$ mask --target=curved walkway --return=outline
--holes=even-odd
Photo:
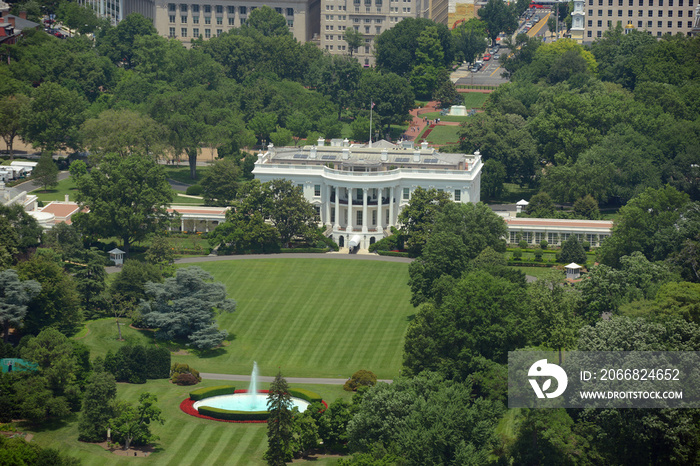
[[[349,379],[325,378],[311,378],[285,377],[288,383],[303,384],[343,385]],[[250,382],[251,375],[236,375],[226,374],[208,373],[200,372],[200,376],[204,379],[215,380]],[[266,383],[270,383],[274,381],[275,377],[267,376],[258,376],[258,381]],[[392,383],[394,380],[386,379],[381,379],[377,382]]]

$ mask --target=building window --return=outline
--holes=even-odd
[[[682,21],[678,21],[677,26],[678,28],[682,28]]]
[[[535,235],[535,242],[536,244],[540,244],[544,238],[544,233],[540,232],[536,232]]]
[[[176,16],[174,15],[169,15],[169,22],[171,23],[175,23],[175,20]]]
[[[321,196],[321,185],[314,185],[314,196],[318,197]]]
[[[204,12],[207,13],[211,13],[211,5],[206,5],[202,6],[204,7]]]
[[[607,16],[610,17],[612,16],[612,10],[607,10]]]
[[[199,24],[199,16],[193,16],[193,23],[195,24]]]
[[[247,8],[244,6],[240,6],[239,9],[239,14],[243,15],[247,14]]]
[[[586,240],[589,244],[591,246],[597,246],[597,235],[593,234],[586,234]]]
[[[228,21],[229,26],[235,26],[235,19],[234,17],[230,17],[229,16]]]
[[[602,27],[602,20],[598,20],[597,23],[597,27]]]
[[[375,226],[377,225],[377,210],[372,210],[372,225]]]
[[[211,30],[209,29],[205,29],[205,38],[210,38],[211,36]]]
[[[218,25],[222,25],[223,23],[223,18],[221,17],[216,17],[216,24]]]
[[[461,202],[461,190],[457,189],[454,192],[454,201],[457,202]]]
[[[658,17],[663,17],[663,12],[664,11],[660,10],[658,12]]]
[[[219,14],[223,14],[223,6],[221,5],[216,5],[215,8],[216,13]]]
[[[617,15],[618,17],[622,17],[622,10],[617,10]]]
[[[180,11],[184,13],[186,13],[188,10],[188,5],[186,4],[180,4]]]
[[[648,17],[653,17],[653,10],[648,10]]]
[[[194,13],[198,13],[200,9],[199,7],[200,6],[195,4],[191,6],[191,11]]]
[[[193,36],[194,38],[198,38],[200,34],[199,33],[199,29],[197,28],[193,28]]]
[[[593,16],[593,11],[594,10],[590,9],[588,11],[588,16],[591,17]]]
[[[558,238],[558,234],[556,233],[548,233],[548,244],[551,245],[556,245],[559,243]]]
[[[172,3],[169,3],[168,6],[168,11],[171,12],[175,12],[176,10],[176,5]]]
[[[363,218],[362,216],[363,212],[362,210],[358,210],[357,212],[356,210],[356,225],[361,226],[363,225]]]
[[[181,28],[181,37],[187,37],[187,28]]]
[[[211,25],[211,17],[207,16],[205,16],[205,24],[209,25],[210,23]]]
[[[592,31],[588,30],[590,31],[587,31],[587,37],[592,37]]]
[[[669,17],[673,17],[673,12],[674,11],[670,10],[669,9],[668,14],[667,16]]]
[[[181,16],[181,23],[186,24],[187,22],[187,16]]]
[[[227,9],[228,14],[231,15],[235,15],[235,6],[228,6]]]
[[[409,200],[410,198],[410,188],[403,188],[403,200]]]
[[[287,8],[287,16],[293,16],[294,14],[294,9],[292,8]]]
[[[513,244],[517,243],[517,232],[511,231],[510,234],[510,243]]]
[[[632,17],[633,16],[633,12],[632,10],[628,10],[627,15],[628,17]]]
[[[169,37],[175,37],[175,27],[170,27],[169,30]]]

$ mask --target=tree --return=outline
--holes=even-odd
[[[287,129],[291,132],[294,140],[295,146],[297,145],[299,140],[306,138],[307,135],[311,127],[311,122],[304,112],[296,111],[287,119],[285,125]]]
[[[63,24],[76,31],[80,34],[86,34],[93,33],[99,27],[107,28],[109,25],[108,21],[103,20],[98,17],[94,9],[71,2],[63,2],[58,5],[57,17]]]
[[[226,289],[222,283],[212,283],[213,277],[199,267],[188,267],[177,271],[175,277],[169,278],[162,283],[146,283],[146,293],[151,300],[141,303],[142,320],[146,325],[157,330],[156,337],[160,339],[189,339],[192,345],[200,349],[210,349],[220,344],[227,335],[227,332],[218,330],[215,323],[216,311],[231,312],[235,311],[235,301],[226,298]]]
[[[206,205],[224,206],[228,206],[236,197],[238,189],[238,181],[240,177],[240,170],[238,164],[231,158],[227,158],[217,161],[207,169],[200,183],[204,200]]]
[[[439,102],[440,106],[444,108],[454,105],[463,103],[463,99],[457,90],[455,84],[451,80],[447,79],[433,92],[433,99]]]
[[[165,128],[150,117],[129,109],[111,110],[102,111],[96,118],[86,120],[83,124],[81,130],[82,139],[86,149],[91,150],[91,155],[97,154],[102,156],[109,153],[115,153],[123,157],[135,154],[159,158],[165,153],[167,132]]]
[[[41,291],[29,302],[26,316],[24,320],[24,331],[29,334],[36,334],[48,327],[53,327],[66,335],[72,335],[78,331],[82,321],[82,313],[80,307],[80,300],[75,281],[60,265],[58,256],[51,250],[40,249],[28,260],[20,263],[17,268],[19,277],[24,280],[36,280],[41,286]]]
[[[559,261],[563,263],[575,263],[584,265],[586,262],[586,255],[582,245],[578,241],[576,235],[572,234],[562,245],[561,252],[559,256]]]
[[[401,124],[406,120],[410,110],[413,108],[415,97],[408,80],[393,73],[382,74],[372,70],[364,70],[360,79],[358,89],[355,98],[356,107],[369,111],[372,104],[374,104],[373,112],[376,123],[379,127],[386,126],[387,132],[391,124]]]
[[[109,421],[114,415],[112,408],[114,400],[116,399],[117,389],[115,378],[112,374],[102,371],[95,371],[91,375],[85,388],[83,401],[78,428],[80,441],[93,442],[100,442],[106,439]]]
[[[109,57],[116,64],[122,63],[128,69],[133,67],[133,60],[136,49],[133,45],[138,36],[156,35],[158,30],[153,26],[152,20],[137,13],[132,13],[125,18],[115,27],[107,29],[104,33],[98,35],[97,42],[97,48],[101,55]]]
[[[482,20],[475,18],[471,18],[452,30],[452,35],[456,51],[455,55],[458,60],[470,63],[474,62],[475,57],[482,53],[486,50],[486,25]]]
[[[354,99],[362,73],[362,68],[357,60],[345,56],[335,55],[328,56],[324,55],[314,62],[311,66],[307,76],[310,85],[314,86],[317,91],[330,98],[337,106],[338,121],[340,120],[342,112]],[[350,32],[353,29],[346,29],[346,34]]]
[[[481,182],[482,194],[486,200],[494,200],[500,198],[504,189],[503,184],[507,178],[505,166],[499,161],[492,159],[487,159],[484,163]]]
[[[351,140],[359,142],[365,142],[369,140],[370,126],[370,119],[362,117],[358,117],[350,124],[351,134]]]
[[[294,417],[294,424],[293,429],[294,435],[291,443],[293,452],[304,458],[308,457],[311,450],[317,446],[319,441],[318,426],[311,411],[313,407],[309,406],[303,413]]]
[[[600,212],[598,206],[598,202],[589,194],[585,195],[587,196],[577,199],[573,206],[574,214],[579,217],[582,217],[588,219],[595,220],[600,217]]]
[[[531,198],[529,203],[525,208],[525,213],[533,217],[542,218],[550,218],[554,216],[555,210],[555,206],[550,195],[543,191],[541,191]]]
[[[135,259],[127,259],[124,263],[119,273],[111,280],[110,289],[111,296],[118,296],[123,300],[137,303],[141,300],[146,298],[145,284],[149,282],[161,282],[163,278],[159,268],[153,264],[139,261]]]
[[[87,315],[92,316],[102,314],[107,310],[108,304],[103,294],[106,288],[106,275],[103,254],[93,249],[85,252],[84,259],[85,263],[83,267],[78,267],[75,273],[76,285],[77,290],[80,295],[82,308]]]
[[[54,187],[58,185],[58,168],[54,162],[50,152],[43,152],[37,164],[32,173],[33,177],[38,183],[42,185],[45,192],[50,187]]]
[[[166,210],[173,197],[172,190],[166,179],[163,168],[150,158],[133,155],[124,158],[114,155],[107,155],[98,167],[93,168],[89,175],[77,179],[78,191],[77,202],[82,206],[86,206],[90,209],[89,213],[79,212],[74,217],[74,221],[81,229],[92,234],[104,236],[116,236],[122,239],[125,251],[128,255],[131,243],[144,239],[148,234],[164,230],[171,217]]]
[[[3,330],[3,342],[8,343],[11,328],[20,328],[22,325],[27,312],[27,305],[41,290],[41,286],[36,280],[29,280],[21,281],[16,271],[11,269],[0,271],[0,324]]]
[[[295,237],[308,238],[315,229],[315,210],[304,197],[300,189],[289,180],[277,179],[267,183],[271,197],[269,201],[267,213],[272,223],[278,231],[283,243],[288,243]]]
[[[74,160],[69,167],[69,172],[71,176],[76,180],[82,176],[88,174],[87,165],[84,161],[80,160]]]
[[[276,147],[280,147],[289,146],[294,137],[292,133],[289,129],[283,128],[278,126],[276,130],[270,134],[270,140]]]
[[[346,442],[347,438],[347,426],[353,415],[350,404],[342,399],[339,398],[334,401],[324,412],[318,422],[318,430],[319,436],[322,440],[326,448],[336,449]]]
[[[420,255],[433,229],[437,215],[451,200],[449,196],[446,192],[440,192],[433,188],[428,190],[418,187],[411,193],[411,197],[408,205],[403,208],[400,213],[398,219],[401,226],[401,233],[406,239],[406,246],[412,254],[416,256]]]
[[[525,341],[524,310],[528,306],[521,287],[504,278],[495,277],[481,269],[466,274],[450,288],[439,305],[427,304],[421,307],[415,319],[409,324],[404,345],[404,367],[408,374],[417,374],[424,370],[435,371],[450,379],[464,380],[470,372],[474,359],[480,356],[501,364],[506,362],[508,352],[523,346]]]
[[[14,140],[20,135],[22,127],[21,124],[21,114],[26,111],[29,106],[29,98],[21,94],[8,96],[0,98],[0,137],[2,137],[9,152],[11,162],[14,154],[13,147]]]
[[[480,8],[478,12],[479,18],[486,23],[486,28],[488,36],[493,44],[500,33],[512,34],[518,26],[518,21],[514,4],[507,4],[499,0],[489,0],[485,6]]]
[[[248,122],[248,126],[259,139],[259,143],[264,144],[268,140],[270,135],[275,129],[278,118],[276,114],[270,113],[258,113],[253,119]]]
[[[410,74],[410,82],[415,95],[421,98],[430,98],[435,90],[442,85],[445,81],[449,81],[449,76],[445,71],[443,67],[444,52],[439,39],[436,26],[429,26],[422,30],[417,40],[417,48],[415,52],[415,61]]]
[[[0,224],[4,225],[7,232],[3,237],[3,241],[0,245],[5,247],[7,252],[11,255],[19,253],[26,253],[37,247],[41,240],[43,230],[35,218],[30,215],[20,204],[15,204],[8,206],[4,206],[0,205]],[[4,243],[7,238],[7,244]]]
[[[292,459],[292,452],[290,446],[293,433],[292,429],[293,425],[293,420],[291,408],[291,399],[289,393],[289,388],[286,381],[279,371],[269,389],[267,401],[267,407],[269,414],[267,423],[268,449],[264,456],[269,466],[284,466],[284,464]]]
[[[346,42],[347,43],[351,59],[353,56],[353,52],[357,50],[364,42],[364,36],[358,31],[353,28],[350,28],[345,30],[343,37]]]
[[[267,37],[291,36],[291,32],[284,16],[264,4],[263,6],[255,9],[251,11],[246,24],[246,28],[253,30]]]
[[[128,450],[132,443],[139,445],[144,445],[152,442],[158,439],[151,431],[151,423],[157,423],[164,424],[164,420],[161,416],[161,410],[156,405],[157,399],[156,395],[147,392],[140,394],[139,401],[139,405],[135,407],[127,402],[123,401],[119,401],[114,405],[114,409],[116,416],[109,420],[110,426],[116,438],[124,440],[124,449]]]
[[[175,257],[171,243],[165,235],[158,234],[151,237],[151,244],[149,248],[146,252],[145,258],[147,262],[158,267],[162,276],[170,276],[174,275],[174,265]]]
[[[35,147],[40,147],[43,152],[66,148],[78,149],[79,145],[78,129],[84,120],[84,113],[87,106],[85,98],[76,91],[67,89],[58,84],[51,82],[45,82],[33,91],[31,103],[26,111],[22,112],[20,118],[21,134],[24,139],[32,142]]]
[[[599,259],[602,263],[613,266],[618,266],[621,257],[630,254],[634,251],[641,251],[649,260],[658,260],[665,259],[666,246],[660,245],[659,241],[665,242],[666,229],[672,228],[679,220],[682,212],[689,202],[688,195],[668,186],[658,189],[647,188],[642,194],[631,200],[619,210],[619,215],[614,225],[611,237],[606,240],[598,251]]]

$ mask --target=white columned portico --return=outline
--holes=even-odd
[[[346,231],[352,232],[352,194],[353,196],[352,188],[346,188],[347,192],[348,203],[347,216],[347,222]]]
[[[368,190],[368,188],[362,188],[363,190],[363,205],[362,230],[363,234],[368,232],[368,228],[367,224],[368,224],[367,212]]]
[[[329,226],[332,225],[331,220],[331,210],[330,195],[330,191],[331,187],[324,182],[322,185],[322,203],[325,204],[325,215],[324,224]]]
[[[383,230],[382,225],[383,222],[382,217],[382,200],[383,192],[384,188],[379,188],[379,192],[377,208],[377,223],[376,227],[377,231],[381,231]]]
[[[337,185],[334,187],[335,191],[335,216],[334,229],[337,230],[340,228],[340,211],[339,202],[340,190],[338,186]]]
[[[395,194],[394,190],[394,186],[393,185],[390,189],[389,210],[389,220],[388,227],[394,226],[394,194]]]

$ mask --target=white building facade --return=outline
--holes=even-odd
[[[375,242],[391,234],[390,228],[397,225],[399,212],[408,204],[415,188],[434,189],[448,193],[456,203],[479,202],[482,161],[479,153],[470,155],[441,153],[423,143],[420,148],[414,148],[411,143],[401,146],[382,141],[371,147],[364,145],[351,145],[346,141],[335,140],[330,147],[324,145],[320,138],[317,146],[275,148],[270,145],[266,154],[259,154],[253,173],[262,183],[283,177],[300,186],[306,199],[315,207],[320,223],[326,225],[328,234],[340,247],[347,247],[353,243],[364,249]]]

